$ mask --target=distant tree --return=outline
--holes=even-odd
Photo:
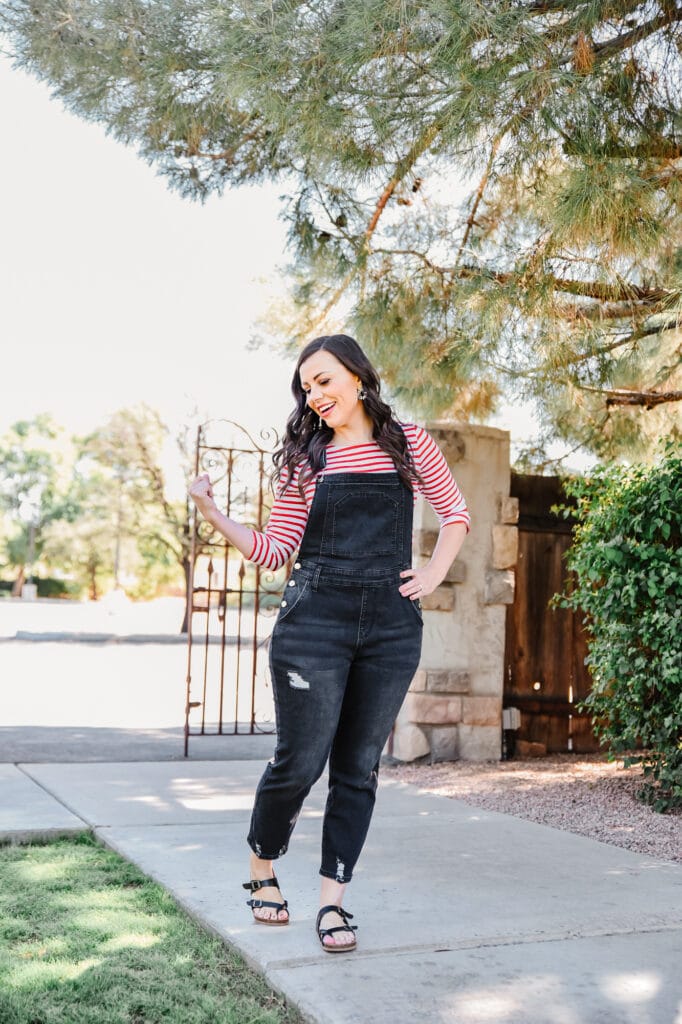
[[[172,501],[167,495],[160,451],[169,431],[155,411],[144,405],[114,413],[103,425],[84,436],[68,439],[47,414],[15,423],[0,442],[0,560],[18,571],[12,593],[20,594],[28,564],[39,563],[44,570],[66,572],[96,600],[109,585],[118,586],[125,572],[138,578],[132,589],[135,596],[153,596],[159,585],[184,580],[187,593],[190,551],[188,500]],[[175,440],[184,469],[187,494],[192,465],[188,428],[182,428]]]
[[[458,0],[290,0],[160,1],[9,1],[0,16],[18,65],[41,77],[81,117],[104,124],[114,137],[136,147],[182,195],[200,199],[229,185],[275,179],[285,187],[294,280],[291,343],[342,324],[359,334],[398,399],[424,413],[484,417],[502,394],[537,401],[547,431],[606,455],[642,452],[660,433],[680,434],[682,263],[682,155],[680,31],[682,0],[507,0],[487,4]]]
[[[160,583],[179,578],[184,580],[187,606],[190,556],[189,515],[187,500],[175,501],[168,497],[164,472],[161,463],[162,446],[168,431],[157,412],[143,404],[133,409],[122,409],[114,414],[99,428],[80,439],[80,472],[93,479],[106,480],[111,499],[106,512],[115,583],[121,578],[121,548],[125,542],[134,542],[142,581],[138,596],[149,595],[153,579]],[[182,433],[175,439],[186,467],[186,481],[189,471],[186,435]],[[181,630],[187,629],[187,608]]]
[[[0,559],[17,573],[11,593],[18,596],[26,579],[26,573],[41,556],[45,530],[49,523],[64,516],[66,501],[60,486],[60,430],[48,414],[39,414],[32,419],[16,421],[0,441],[0,514]]]
[[[42,559],[48,566],[57,567],[86,591],[90,600],[98,600],[114,578],[114,561],[112,544],[111,511],[116,495],[115,488],[105,474],[88,472],[85,476],[76,463],[69,488],[67,507],[63,516],[52,521],[44,531]]]

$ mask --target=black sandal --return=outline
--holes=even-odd
[[[254,914],[253,915],[255,922],[267,925],[286,925],[289,923],[288,908],[288,900],[282,903],[260,900],[250,899],[245,902],[252,907],[252,913],[254,908],[267,907],[275,907],[278,911],[287,910],[287,915],[286,919],[282,920],[277,917],[271,918],[261,918]],[[248,882],[242,884],[244,889],[248,889],[252,892],[256,891],[263,887],[272,886],[279,888],[279,884],[275,876],[269,879],[263,880],[252,879]]]
[[[356,941],[348,944],[325,944],[323,940],[324,936],[333,934],[335,932],[343,930],[356,931],[358,926],[348,924],[348,918],[353,918],[352,914],[344,910],[341,906],[333,905],[326,905],[320,909],[317,916],[316,927],[320,943],[325,951],[334,953],[337,952],[347,952],[355,949],[357,944]],[[330,911],[334,911],[342,917],[345,923],[344,925],[330,928],[320,928],[320,921],[323,915]]]

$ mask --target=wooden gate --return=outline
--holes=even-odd
[[[549,512],[552,505],[567,503],[559,478],[512,474],[511,495],[519,499],[519,547],[515,600],[507,609],[506,632],[504,707],[518,707],[521,713],[521,728],[515,732],[516,739],[542,744],[548,753],[570,751],[583,753],[600,750],[588,716],[576,713],[575,704],[589,692],[591,680],[584,662],[587,651],[580,613],[560,608],[550,609],[548,604],[552,596],[563,589],[566,572],[564,556],[571,543],[571,523]]]
[[[267,655],[271,632],[288,569],[288,564],[273,573],[249,562],[196,512],[191,525],[190,593],[184,754],[187,758],[189,736],[274,733],[274,710]],[[260,531],[268,520],[271,494],[265,466],[278,440],[275,430],[261,433],[262,446],[240,425],[228,420],[212,420],[198,427],[195,460],[195,475],[209,473],[217,506],[225,515]]]

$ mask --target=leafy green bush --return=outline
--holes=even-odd
[[[583,611],[588,637],[588,663],[593,681],[591,692],[577,707],[590,714],[597,737],[609,746],[612,761],[618,752],[637,752],[624,758],[625,766],[642,763],[645,782],[638,795],[660,812],[682,806],[682,453],[669,442],[656,465],[599,468],[590,479],[564,480],[565,493],[577,499],[577,507],[560,507],[563,516],[577,515],[574,542],[566,558],[573,575],[563,595],[557,595],[555,603]]]
[[[47,597],[51,598],[62,597],[76,597],[80,595],[82,588],[78,583],[71,581],[49,577],[38,578],[34,576],[34,581],[37,585],[37,593],[39,597]]]
[[[77,582],[49,577],[39,577],[34,574],[31,581],[37,585],[37,597],[53,597],[76,598],[80,596],[82,589],[81,585]],[[8,581],[0,580],[0,597],[9,597],[15,581]]]

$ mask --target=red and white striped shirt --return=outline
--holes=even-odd
[[[253,531],[254,541],[248,560],[273,570],[283,565],[299,546],[304,532],[315,491],[316,479],[310,480],[305,489],[305,502],[301,497],[298,487],[298,466],[291,482],[283,495],[275,500],[264,532]],[[424,479],[424,486],[416,485],[414,492],[415,503],[418,491],[429,501],[442,526],[450,523],[463,522],[470,529],[470,518],[465,501],[436,442],[426,430],[414,423],[401,423],[416,468]],[[344,472],[362,472],[373,473],[396,471],[392,460],[374,440],[367,443],[345,446],[327,446],[325,474]]]

